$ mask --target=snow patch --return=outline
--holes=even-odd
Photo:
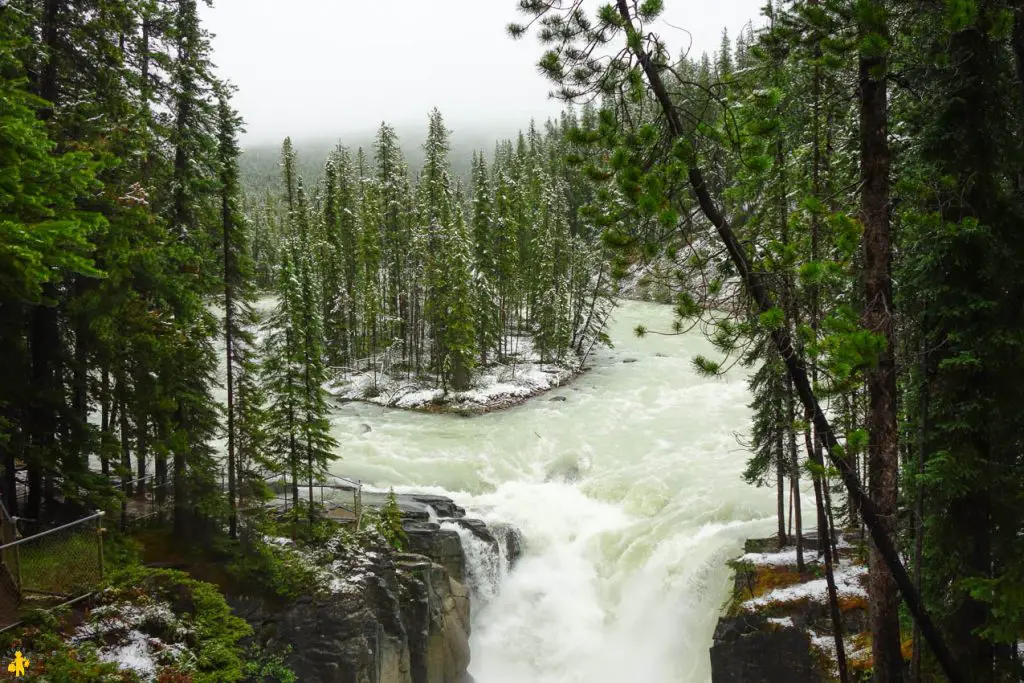
[[[827,601],[827,580],[822,578],[770,591],[760,596],[743,602],[741,607],[749,612],[773,603],[787,603],[807,599],[814,602],[823,603]],[[835,570],[834,575],[838,597],[857,598],[867,599],[867,593],[861,582],[867,573],[866,567],[852,564],[844,559]]]
[[[116,663],[123,669],[131,669],[141,677],[151,678],[155,673],[157,665],[151,652],[149,640],[146,635],[138,631],[132,631],[129,635],[127,641],[120,645],[111,646],[100,651],[98,656],[101,661]]]
[[[472,409],[502,406],[540,393],[563,384],[579,372],[580,368],[572,365],[541,363],[530,337],[510,337],[505,340],[515,362],[496,364],[480,369],[474,374],[473,386],[465,391],[446,391],[439,387],[436,378],[404,379],[381,372],[370,371],[347,374],[324,383],[323,388],[328,394],[342,400],[362,400],[388,407],[419,408],[434,404],[443,404]],[[570,352],[567,357],[574,359],[575,355]]]
[[[772,553],[748,553],[740,557],[737,561],[741,563],[745,563],[753,565],[757,567],[772,567],[797,566],[797,553],[795,548]],[[812,563],[817,561],[817,557],[816,553],[802,552],[805,563]]]
[[[95,641],[99,647],[97,655],[102,662],[117,663],[120,668],[132,671],[145,682],[153,680],[160,666],[174,663],[190,653],[182,642],[169,644],[145,632],[155,630],[181,641],[189,634],[189,628],[177,618],[167,603],[155,602],[147,604],[114,603],[97,607],[90,612],[86,622],[77,627],[71,638],[72,643]]]

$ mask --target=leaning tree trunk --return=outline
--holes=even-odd
[[[843,454],[843,450],[813,391],[802,354],[796,348],[788,330],[781,327],[772,331],[772,339],[784,361],[797,393],[806,410],[810,413],[832,463],[838,471],[846,487],[852,505],[858,510],[868,529],[879,554],[891,572],[915,621],[919,623],[923,634],[947,678],[953,683],[966,683],[942,636],[931,619],[900,558],[887,526],[875,504],[862,490],[855,471]],[[688,180],[703,213],[713,225],[756,308],[762,313],[775,308],[775,304],[760,273],[753,268],[726,215],[722,213],[710,194],[701,169],[694,161],[688,172]],[[667,122],[671,135],[681,139],[686,133],[681,117],[672,102],[658,68],[643,46],[643,42],[633,25],[628,0],[615,0],[627,34],[630,48],[642,68]]]
[[[819,550],[823,555],[825,564],[827,592],[837,658],[840,683],[848,683],[849,679],[846,660],[842,616],[838,601],[838,595],[834,575],[834,565],[837,558],[832,542],[833,532],[826,522],[822,525],[821,520],[827,520],[823,484],[827,485],[823,475],[824,467],[820,450],[813,445],[810,429],[804,429],[804,439],[808,457],[816,467],[813,475],[815,500],[819,523]]]

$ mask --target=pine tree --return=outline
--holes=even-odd
[[[294,240],[289,240],[284,246],[277,290],[277,304],[267,320],[261,359],[262,386],[267,399],[268,454],[278,468],[290,473],[293,508],[298,508],[298,494],[299,470],[301,462],[299,421],[302,417],[305,378],[302,366],[301,339],[295,324],[300,308],[301,284],[295,259],[296,247]]]
[[[480,355],[480,364],[486,366],[488,362],[488,354],[497,349],[502,334],[500,314],[500,301],[495,284],[498,280],[497,251],[493,198],[486,160],[482,153],[478,156],[473,153],[471,198],[472,232],[475,266],[473,277],[474,325],[477,336],[476,345]]]
[[[323,290],[310,256],[316,252],[310,243],[311,234],[308,228],[308,213],[304,189],[300,178],[298,183],[296,206],[296,220],[299,226],[296,259],[299,297],[294,310],[295,317],[292,321],[292,335],[297,341],[302,378],[298,408],[299,419],[297,435],[303,450],[308,490],[309,521],[313,522],[315,513],[313,490],[314,481],[319,480],[336,457],[332,450],[338,444],[331,436],[324,384],[327,380],[323,334],[322,308],[318,297]]]
[[[78,201],[95,186],[95,166],[83,152],[50,153],[54,149],[43,123],[36,118],[35,108],[43,104],[28,94],[24,69],[15,52],[24,46],[20,22],[8,12],[0,29],[0,98],[5,103],[0,113],[0,162],[5,170],[0,199],[0,344],[13,374],[6,378],[0,391],[0,446],[3,450],[3,496],[11,514],[18,514],[14,480],[16,459],[25,459],[38,468],[54,455],[41,449],[47,446],[31,420],[44,418],[28,408],[42,400],[50,401],[54,398],[34,393],[47,389],[34,384],[33,376],[25,373],[36,349],[27,344],[22,332],[24,315],[30,306],[53,308],[56,282],[67,274],[97,275],[89,241],[101,224],[98,216],[76,210]],[[39,514],[38,509],[26,511],[28,515]]]
[[[470,388],[471,374],[475,364],[477,335],[474,328],[471,247],[462,207],[461,193],[457,192],[453,225],[446,232],[443,243],[448,258],[445,275],[447,290],[444,296],[445,314],[443,321],[443,373],[450,381],[454,391],[464,391]]]
[[[237,450],[239,434],[236,418],[235,386],[237,376],[251,360],[248,355],[252,339],[250,332],[242,326],[243,307],[250,304],[252,274],[246,251],[247,244],[246,227],[238,206],[239,182],[237,134],[241,126],[241,118],[230,108],[228,89],[222,88],[218,94],[219,101],[218,156],[220,181],[224,296],[225,365],[227,400],[226,406],[227,470],[229,521],[229,536],[237,538],[237,514],[238,490],[236,478],[239,471]],[[247,411],[259,406],[246,406]],[[251,421],[252,411],[246,417]]]
[[[384,331],[390,343],[396,338],[402,340],[404,362],[407,352],[407,322],[409,303],[406,280],[409,267],[407,261],[411,244],[411,225],[407,218],[407,210],[410,199],[408,172],[397,135],[391,126],[382,123],[377,135],[374,147],[376,172],[375,181],[380,219],[381,265],[384,270],[381,277],[382,314],[385,318]]]
[[[171,199],[168,219],[169,229],[179,240],[177,259],[183,264],[185,272],[192,271],[195,281],[171,307],[184,332],[184,344],[170,352],[174,360],[166,366],[177,401],[172,439],[175,513],[175,532],[179,537],[186,533],[186,518],[193,511],[214,503],[210,497],[214,488],[219,486],[210,442],[218,423],[211,389],[216,371],[216,357],[211,341],[217,323],[202,301],[202,295],[213,291],[218,278],[213,276],[213,269],[202,267],[214,261],[212,216],[207,213],[216,185],[215,179],[200,171],[202,160],[215,158],[216,152],[215,127],[216,109],[208,97],[208,85],[214,81],[208,72],[210,46],[208,37],[200,26],[195,0],[182,0],[175,11],[173,32],[176,54],[172,69],[174,120],[171,141],[174,147]]]

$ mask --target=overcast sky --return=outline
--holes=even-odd
[[[289,134],[297,139],[341,136],[374,130],[383,119],[397,125],[424,122],[431,107],[439,106],[450,128],[492,129],[503,136],[525,125],[532,116],[541,119],[558,112],[562,105],[547,98],[551,86],[534,67],[542,51],[534,35],[514,42],[505,34],[505,25],[519,19],[516,0],[216,0],[214,9],[203,8],[205,25],[214,35],[214,61],[221,76],[229,79],[240,89],[234,102],[246,121],[248,143],[277,141]],[[716,50],[724,26],[732,37],[751,20],[757,22],[763,0],[666,0],[665,21],[689,31],[690,35],[664,24],[658,27],[676,53],[692,41],[692,54]]]

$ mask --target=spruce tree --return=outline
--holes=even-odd
[[[235,388],[237,376],[251,360],[248,356],[252,340],[251,332],[243,327],[244,321],[243,307],[251,304],[252,271],[247,258],[247,230],[238,205],[239,195],[238,145],[237,136],[241,126],[241,119],[230,106],[227,89],[222,87],[218,95],[218,159],[220,180],[223,268],[225,357],[227,464],[227,490],[229,514],[229,534],[233,539],[237,537],[238,471],[238,427]],[[247,416],[247,421],[251,421],[251,411]]]
[[[483,154],[473,154],[471,195],[472,237],[474,253],[473,293],[474,307],[474,325],[477,336],[476,346],[480,355],[480,364],[486,366],[488,362],[488,354],[498,349],[498,342],[502,335],[500,312],[500,302],[496,286],[498,279],[495,221],[492,192],[486,160]]]

